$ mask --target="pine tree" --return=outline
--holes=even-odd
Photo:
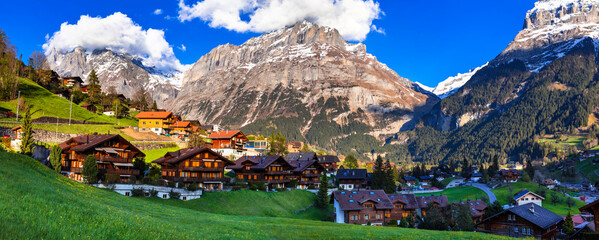
[[[457,226],[459,229],[459,231],[474,231],[475,227],[474,228],[474,223],[469,207],[466,205],[458,205],[458,212],[456,222]]]
[[[568,212],[568,214],[565,219],[563,225],[563,230],[566,234],[570,235],[574,233],[574,225],[572,217],[570,212]]]
[[[371,183],[371,188],[375,190],[381,190],[385,189],[385,183],[386,173],[384,170],[384,165],[383,160],[381,156],[378,156],[375,162],[373,169],[373,175]]]
[[[461,176],[465,178],[466,178],[470,177],[471,167],[467,159],[465,157],[462,163],[462,169]]]
[[[31,111],[32,106],[25,102],[24,106],[25,114],[22,120],[22,126],[23,136],[21,141],[20,150],[22,154],[30,156],[32,154],[33,148],[34,139],[33,138],[33,134],[32,117],[33,113]]]
[[[319,208],[320,209],[325,209],[327,208],[329,204],[328,187],[328,179],[325,173],[323,176],[321,177],[321,181],[319,185],[319,190],[317,196],[315,200],[315,207]]]
[[[312,152],[312,150],[309,145],[308,143],[305,143],[300,150],[300,152]]]
[[[94,69],[93,68],[89,75],[88,79],[89,89],[89,93],[90,99],[94,104],[99,102],[101,94],[101,87],[96,73]]]
[[[158,109],[156,101],[154,100],[153,102],[152,109],[155,111]]]
[[[415,220],[413,215],[412,214],[408,214],[407,218],[406,216],[407,220],[408,226],[410,228],[415,228]]]
[[[98,171],[95,157],[92,155],[88,155],[85,159],[83,163],[82,176],[86,183],[91,184],[96,182],[97,180]]]
[[[395,193],[396,191],[395,176],[393,172],[394,172],[394,168],[392,168],[389,160],[387,160],[385,164],[385,170],[384,168],[385,173],[384,192],[388,194]]]
[[[529,177],[532,176],[534,176],[534,171],[535,171],[531,160],[527,160],[526,163],[526,168],[525,170]]]
[[[400,220],[399,227],[404,228],[408,228],[409,226],[409,224],[407,218],[403,218]]]
[[[51,152],[49,158],[50,158],[50,162],[52,165],[52,166],[57,173],[60,173],[61,171],[62,166],[61,161],[62,160],[61,157],[62,150],[60,146],[58,145],[56,145],[52,147]]]

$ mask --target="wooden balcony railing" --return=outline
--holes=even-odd
[[[316,184],[320,183],[320,181],[310,180],[308,181],[299,181],[298,184],[307,185],[312,184]]]
[[[196,183],[208,181],[222,181],[225,179],[221,177],[204,177],[206,178],[200,177],[176,177],[172,179],[174,180],[172,181],[179,182],[196,182]]]
[[[290,171],[268,171],[264,174],[269,175],[283,175],[290,174]]]
[[[105,169],[107,174],[127,175],[139,175],[139,170],[135,169]]]
[[[307,174],[302,174],[302,176],[307,177],[318,177],[321,175],[317,173],[305,173]]]
[[[266,180],[266,183],[287,183],[291,181],[288,179],[272,179],[270,180]]]
[[[108,162],[125,163],[131,163],[132,161],[133,160],[125,158],[117,157],[111,157],[105,156],[101,156],[96,158],[97,161]]]
[[[70,171],[74,173],[81,173],[82,169],[81,167],[71,167],[70,170],[66,170],[69,171]]]
[[[224,167],[186,167],[185,166],[184,171],[199,172],[224,172]]]

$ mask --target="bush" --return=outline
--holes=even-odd
[[[134,197],[143,197],[145,193],[143,189],[141,188],[133,188],[131,191],[131,195]]]
[[[129,177],[128,183],[131,184],[136,184],[137,179],[136,178],[135,176],[130,176],[132,177]]]
[[[116,184],[121,182],[120,175],[116,174],[106,174],[105,177],[105,183],[108,184]]]
[[[170,181],[168,181],[167,184],[167,186],[171,188],[175,188],[176,186],[176,182]]]
[[[189,185],[187,188],[188,191],[194,191],[198,190],[198,184],[194,182],[190,184]]]
[[[298,184],[298,182],[295,178],[294,180],[292,180],[288,183],[288,187],[291,188],[296,188]]]
[[[266,186],[264,182],[255,182],[250,185],[250,190],[255,190],[266,191]]]
[[[177,184],[177,188],[185,188],[185,184],[182,182],[178,182]]]
[[[174,192],[171,188],[171,191],[169,193],[169,198],[172,199],[180,199],[180,193],[176,192]]]
[[[147,176],[143,178],[142,181],[143,184],[151,184],[153,183],[152,179],[148,176]]]
[[[158,195],[158,191],[153,188],[150,190],[149,189],[149,193],[151,197],[157,197]]]
[[[398,221],[394,219],[391,219],[390,221],[389,219],[388,226],[393,226],[397,227],[398,225]]]

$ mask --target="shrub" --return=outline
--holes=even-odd
[[[133,188],[131,191],[131,195],[134,197],[143,197],[144,195],[144,190],[141,188]]]
[[[121,182],[120,175],[116,174],[106,174],[105,177],[105,183],[108,184],[114,184],[119,183]]]
[[[83,164],[82,175],[86,183],[91,184],[96,182],[97,180],[98,171],[95,157],[92,155],[88,155],[85,159]]]
[[[190,184],[189,185],[187,188],[188,191],[194,191],[198,190],[198,184],[194,182]]]
[[[185,184],[182,182],[178,182],[177,184],[177,188],[185,188]]]
[[[256,182],[250,185],[250,190],[255,190],[266,191],[266,186],[264,182]]]
[[[176,192],[174,192],[171,188],[171,191],[169,193],[169,198],[172,199],[180,199],[180,193]]]
[[[149,189],[149,193],[151,197],[157,197],[158,195],[158,191],[153,188],[150,190]]]
[[[398,226],[398,221],[394,219],[390,219],[388,223],[388,226]]]
[[[168,181],[167,184],[168,187],[175,188],[176,186],[176,182],[170,181]]]
[[[142,181],[143,184],[152,184],[153,181],[152,180],[149,176],[147,176],[143,178]]]
[[[288,183],[288,187],[291,188],[296,188],[298,184],[298,182],[295,178],[294,180],[292,180]]]

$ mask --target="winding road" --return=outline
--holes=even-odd
[[[496,201],[497,199],[495,195],[491,190],[486,184],[478,183],[471,183],[472,186],[482,190],[488,195],[490,203],[492,203]]]

